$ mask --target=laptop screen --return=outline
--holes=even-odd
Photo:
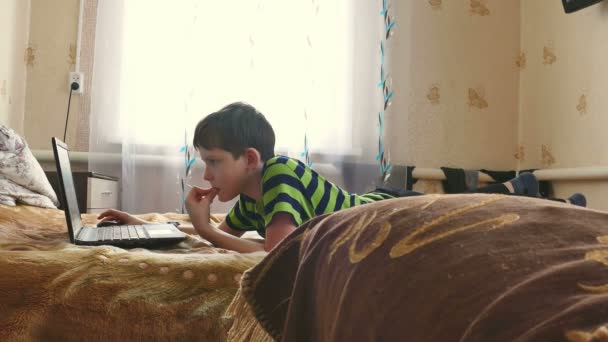
[[[64,201],[66,219],[68,226],[71,241],[73,242],[76,234],[80,229],[82,225],[77,200],[72,174],[67,147],[64,143],[53,137],[53,145],[59,178]]]

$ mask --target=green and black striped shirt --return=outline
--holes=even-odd
[[[316,216],[384,199],[392,198],[392,196],[382,193],[352,194],[329,182],[305,164],[296,159],[283,156],[276,156],[265,162],[262,173],[262,198],[258,202],[242,194],[241,194],[238,201],[226,217],[226,223],[234,230],[257,230],[260,235],[264,237],[266,228],[277,213],[288,213],[293,217],[294,223],[298,226],[304,222]]]

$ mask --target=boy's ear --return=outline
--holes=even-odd
[[[246,160],[247,167],[256,168],[257,170],[257,168],[261,162],[261,156],[258,150],[254,148],[247,148],[244,153],[244,156]]]

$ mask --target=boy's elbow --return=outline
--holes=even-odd
[[[266,252],[270,252],[272,250],[276,247],[277,243],[271,243],[267,241],[263,244],[263,248],[262,250]]]

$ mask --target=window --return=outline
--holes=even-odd
[[[122,49],[120,73],[120,115],[115,139],[127,136],[133,144],[181,144],[185,128],[191,133],[196,123],[205,115],[235,101],[244,101],[253,105],[266,115],[273,126],[277,136],[277,150],[299,153],[303,148],[306,129],[312,151],[330,149],[334,152],[352,148],[352,127],[350,115],[352,79],[352,38],[348,27],[349,1],[289,1],[271,0],[263,1],[241,0],[207,1],[136,1],[124,1]]]

